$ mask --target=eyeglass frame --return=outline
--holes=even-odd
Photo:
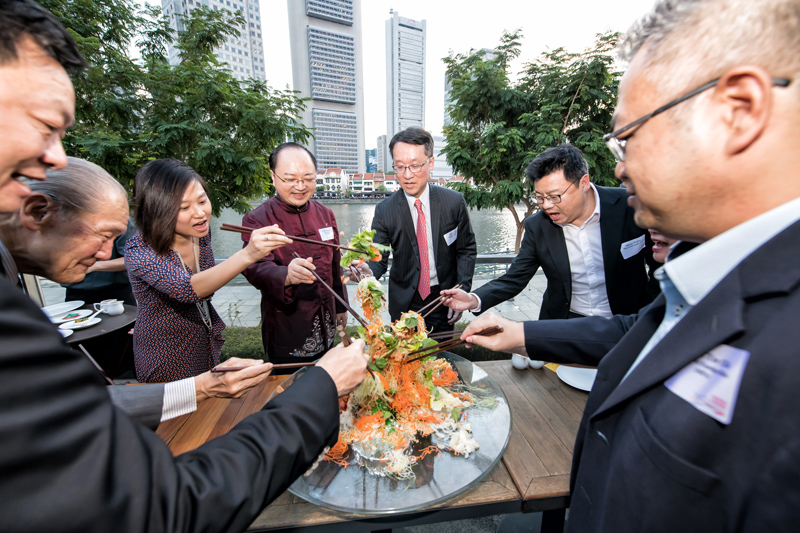
[[[721,78],[716,78],[684,94],[651,112],[630,123],[625,126],[603,136],[603,140],[618,162],[625,162],[625,144],[627,140],[635,134],[635,132],[624,139],[617,139],[619,135],[635,127],[640,126],[655,116],[662,113],[679,104],[717,85]],[[772,80],[773,86],[784,87],[788,87],[792,80],[788,78],[774,77]]]
[[[433,156],[428,156],[424,162],[420,164],[407,165],[405,166],[401,165],[402,171],[398,170],[397,166],[393,164],[392,167],[398,175],[404,175],[407,169],[413,174],[417,174],[421,172],[423,168]],[[412,169],[413,166],[418,166],[417,170]]]
[[[556,195],[540,195],[542,199],[540,202],[537,195],[534,191],[534,198],[538,205],[542,205],[546,199],[548,201],[553,205],[557,205],[561,203],[563,195],[576,183],[570,182],[569,186],[561,193]],[[554,201],[553,198],[557,198],[557,201]]]
[[[286,179],[281,176],[274,171],[271,171],[272,174],[280,179],[284,183],[292,187],[296,187],[302,182],[308,187],[315,186],[317,177],[306,179]]]

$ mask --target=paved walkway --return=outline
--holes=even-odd
[[[260,307],[260,293],[241,276],[237,276],[234,280],[215,293],[212,302],[220,316],[228,326],[244,326],[249,327],[258,326],[261,320]],[[496,306],[493,311],[508,319],[519,321],[538,319],[541,302],[546,285],[546,279],[540,270],[524,290],[513,299]],[[63,302],[65,297],[65,289],[51,281],[41,279],[42,291],[47,305]],[[355,284],[348,284],[351,304],[358,313],[363,315],[359,303],[354,299]],[[476,317],[470,313],[463,313],[462,322],[469,322]],[[492,279],[474,279],[475,289]],[[389,312],[385,310],[383,318],[385,323],[389,323]],[[388,287],[388,280],[383,278],[384,287]],[[350,323],[355,322],[351,317]]]

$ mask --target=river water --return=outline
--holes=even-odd
[[[516,228],[512,214],[508,210],[486,209],[470,209],[470,219],[476,238],[478,253],[513,251],[516,234]],[[334,212],[340,231],[344,231],[345,237],[341,240],[345,242],[354,234],[370,227],[377,201],[359,200],[348,203],[324,203]],[[239,234],[217,230],[222,222],[241,224],[242,216],[231,209],[224,209],[218,218],[212,218],[212,245],[215,257],[220,258],[228,257],[242,248],[242,242]],[[521,203],[516,209],[521,217],[524,212],[524,207]]]

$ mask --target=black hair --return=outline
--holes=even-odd
[[[151,246],[157,254],[167,254],[172,246],[178,215],[185,191],[195,181],[199,182],[208,195],[208,186],[204,179],[188,165],[175,159],[158,159],[145,164],[135,175],[134,186],[135,224],[141,233],[143,240]]]
[[[564,176],[567,181],[577,184],[584,175],[588,174],[588,166],[582,152],[576,147],[568,143],[564,143],[554,147],[548,148],[533,160],[528,166],[525,172],[528,179],[533,185],[542,178],[560,170],[563,171]]]
[[[415,145],[422,145],[425,149],[425,155],[429,157],[433,156],[434,141],[430,133],[422,128],[416,127],[410,127],[394,135],[391,140],[389,146],[389,150],[393,159],[393,148],[398,143],[403,143]]]
[[[72,37],[55,16],[31,0],[0,0],[0,64],[8,63],[18,59],[18,45],[25,36],[29,36],[51,57],[57,61],[68,71],[81,70],[87,66]]]
[[[271,170],[274,170],[277,164],[278,157],[279,153],[285,149],[290,148],[295,148],[300,149],[306,152],[310,157],[314,165],[315,169],[317,168],[317,162],[315,157],[313,153],[304,146],[298,143],[292,142],[287,142],[278,146],[270,153],[269,160],[269,165]]]

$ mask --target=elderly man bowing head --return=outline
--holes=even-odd
[[[345,326],[347,318],[346,309],[312,274],[312,270],[346,300],[347,294],[341,280],[340,252],[332,247],[295,241],[247,268],[243,273],[252,285],[261,291],[262,337],[265,351],[273,363],[297,362],[317,358],[330,348],[335,338],[337,325]],[[316,187],[316,160],[312,153],[298,143],[283,143],[272,151],[269,160],[273,181],[277,194],[246,215],[242,225],[255,228],[276,224],[287,234],[323,242],[339,244],[339,234],[336,220],[330,209],[311,199]],[[242,235],[246,245],[251,235]]]

